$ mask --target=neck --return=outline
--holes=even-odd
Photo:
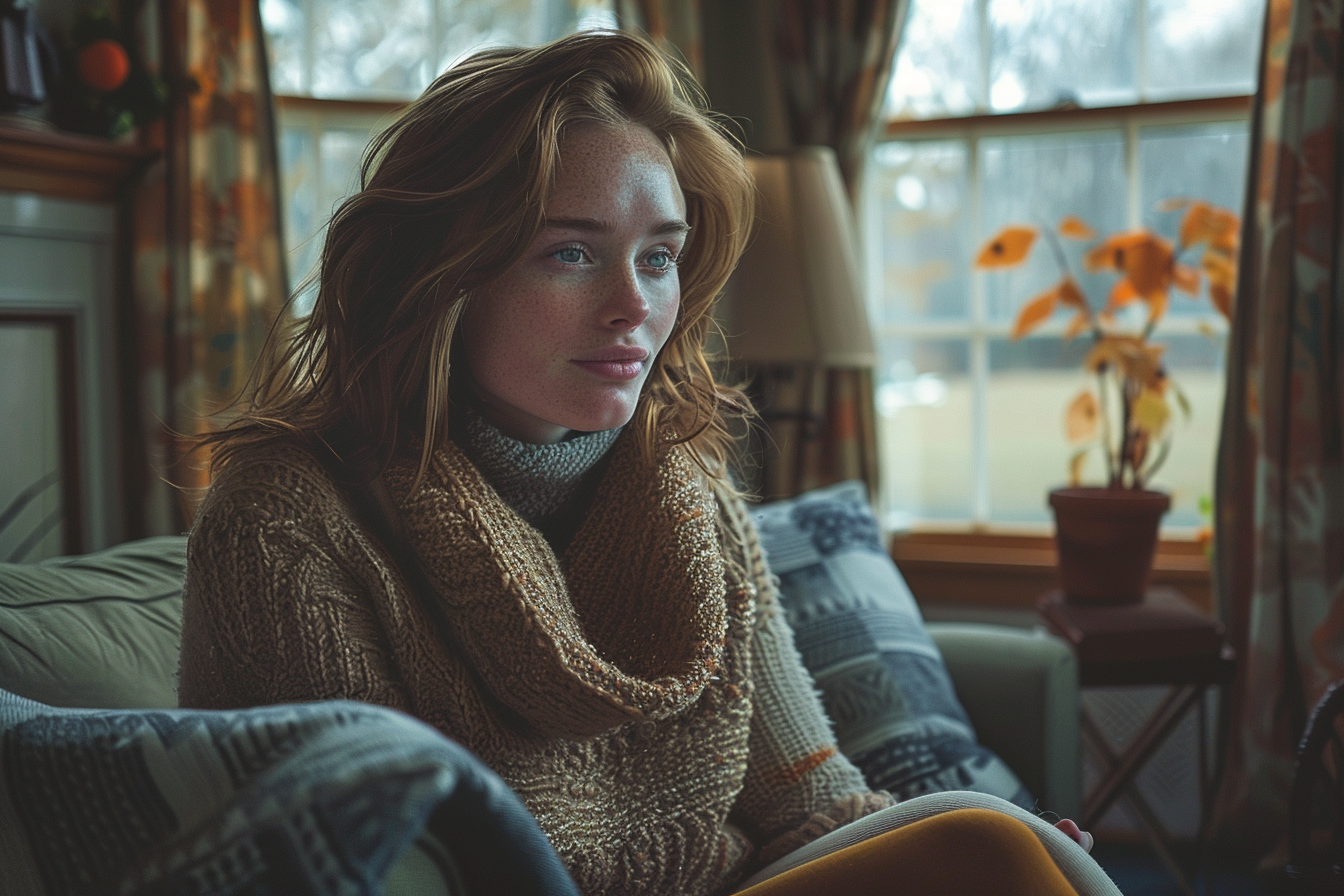
[[[453,416],[453,438],[504,501],[526,520],[542,531],[560,554],[581,521],[604,466],[603,462],[622,430],[617,429],[588,433],[567,430],[571,437],[560,442],[536,443],[516,438],[498,426],[479,408],[465,408]]]
[[[562,441],[574,431],[526,413],[515,407],[500,402],[477,387],[472,391],[476,411],[502,434],[519,442],[541,445],[552,444]]]

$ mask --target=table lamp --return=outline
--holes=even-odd
[[[761,366],[806,363],[829,367],[872,367],[877,359],[863,291],[850,208],[833,149],[812,145],[785,154],[749,155],[746,160],[757,185],[756,221],[750,244],[726,287],[717,313],[726,335],[726,349],[733,360]]]

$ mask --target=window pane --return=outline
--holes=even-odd
[[[1255,91],[1258,50],[1264,12],[1264,0],[1148,0],[1147,17],[1148,30],[1146,67],[1148,82],[1145,92],[1147,98],[1164,100],[1189,97],[1251,93]]]
[[[1163,200],[1182,197],[1205,200],[1241,215],[1245,184],[1248,146],[1246,122],[1227,122],[1177,127],[1148,127],[1139,131],[1140,192],[1145,226],[1176,242],[1184,210],[1160,211],[1158,206]],[[1207,294],[1207,285],[1202,282],[1200,295],[1193,298],[1179,291],[1173,290],[1170,313],[1179,316],[1206,316],[1213,313]],[[1198,268],[1198,254],[1190,251],[1180,259]]]
[[[477,0],[438,0],[441,20],[446,23],[440,50],[436,75],[476,50],[491,46],[515,46],[545,42],[548,33],[544,4],[531,0],[499,0],[485,4]]]
[[[1092,381],[1081,369],[1090,343],[1086,338],[1066,342],[1059,338],[1033,336],[1018,342],[993,338],[989,344],[989,380],[986,393],[987,447],[991,521],[1044,522],[1053,520],[1047,505],[1048,490],[1067,483],[1072,446],[1067,442],[1063,425],[1065,409],[1072,398]],[[1103,484],[1101,463],[1097,459],[1086,471],[1091,484]]]
[[[427,85],[430,79],[431,0],[313,0],[313,95],[320,97],[413,97]]]
[[[282,126],[279,147],[282,183],[284,187],[285,234],[287,245],[287,263],[290,291],[294,290],[315,266],[320,253],[322,235],[319,231],[326,222],[318,219],[316,150],[308,128]],[[311,311],[311,297],[296,301],[294,311],[301,316]]]
[[[968,240],[968,152],[963,141],[880,144],[874,154],[869,202],[877,202],[882,273],[880,323],[942,319],[965,319],[968,314],[971,250]]]
[[[1076,215],[1087,221],[1099,235],[1126,228],[1128,187],[1124,167],[1124,138],[1119,130],[1090,133],[985,139],[981,143],[982,216],[978,233],[986,239],[1008,224],[1024,224],[1052,230],[1065,215]],[[1011,321],[1020,306],[1060,279],[1062,272],[1047,238],[1038,241],[1028,262],[1020,267],[984,274],[988,318],[997,321]],[[1109,277],[1084,273],[1080,261],[1085,244],[1070,240],[1058,241],[1074,276],[1096,309],[1104,305],[1111,284]]]
[[[986,401],[991,518],[995,521],[1047,522],[1053,519],[1046,504],[1048,490],[1067,483],[1069,460],[1075,449],[1066,439],[1063,422],[1067,405],[1083,388],[1096,388],[1096,379],[1082,372],[1082,361],[1091,343],[1084,337],[1067,343],[1056,337],[1030,337],[1020,342],[998,339],[990,341],[990,376]],[[1169,528],[1199,526],[1199,496],[1212,494],[1212,479],[1221,414],[1223,383],[1223,337],[1192,334],[1155,339],[1167,348],[1165,359],[1172,383],[1186,395],[1192,408],[1189,422],[1177,414],[1171,426],[1172,450],[1151,484],[1172,494],[1172,508],[1162,523]],[[1101,454],[1095,448],[1087,457],[1082,473],[1083,484],[1104,485],[1106,473]]]
[[[990,0],[988,10],[991,45],[989,104],[993,112],[1046,108],[1072,104],[1087,106],[1113,105],[1134,102],[1138,99],[1136,71],[1136,0]]]
[[[966,340],[922,340],[884,339],[881,344],[883,368],[879,371],[878,400],[884,504],[890,526],[898,529],[916,519],[969,519],[972,511],[972,389],[969,373],[969,352]]]
[[[344,198],[354,193],[359,188],[359,168],[361,156],[371,137],[370,131],[359,129],[340,129],[334,128],[323,131],[320,141],[320,154],[322,170],[321,189],[318,208],[325,221]]]
[[[439,49],[437,75],[465,56],[483,47],[536,45],[582,30],[619,27],[612,0],[445,0],[437,0],[440,20],[445,26]]]
[[[914,0],[902,33],[887,101],[887,115],[898,118],[932,118],[970,114],[983,107],[981,62],[975,0]]]
[[[302,6],[295,0],[262,0],[260,7],[267,43],[271,89],[276,94],[297,95],[305,93],[303,47],[307,25]]]
[[[1166,345],[1165,361],[1172,383],[1186,395],[1191,407],[1191,418],[1187,421],[1178,413],[1171,426],[1172,443],[1169,457],[1153,479],[1153,486],[1171,492],[1172,508],[1163,521],[1164,525],[1191,527],[1203,524],[1198,511],[1199,497],[1213,494],[1213,479],[1221,421],[1224,386],[1225,328],[1219,327],[1215,336],[1198,334],[1159,337],[1154,341]]]

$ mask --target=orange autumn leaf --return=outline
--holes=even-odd
[[[1128,305],[1139,299],[1140,295],[1128,278],[1124,278],[1118,281],[1111,290],[1106,308],[1106,312],[1112,312]]]
[[[1173,274],[1173,285],[1178,289],[1190,295],[1197,295],[1199,290],[1199,276],[1198,271],[1188,265],[1176,264]]]
[[[1058,284],[1059,299],[1062,304],[1078,309],[1083,312],[1088,311],[1088,304],[1085,295],[1071,277],[1066,277]]]
[[[1099,403],[1094,393],[1089,390],[1084,390],[1070,403],[1065,416],[1065,429],[1068,440],[1073,444],[1089,440],[1096,435],[1101,412]]]
[[[1145,235],[1141,232],[1115,234],[1108,237],[1085,253],[1083,261],[1085,270],[1093,273],[1107,269],[1123,271],[1125,251]]]
[[[1140,393],[1134,402],[1131,412],[1131,422],[1136,429],[1150,436],[1160,435],[1165,428],[1170,418],[1170,409],[1165,398],[1158,390],[1145,388]]]
[[[1189,206],[1182,220],[1179,231],[1179,243],[1183,247],[1206,241],[1212,236],[1212,207],[1207,203],[1199,201],[1193,201]]]
[[[1022,338],[1047,320],[1053,313],[1059,299],[1059,285],[1027,302],[1019,311],[1011,333],[1011,339],[1017,340]]]
[[[1090,272],[1110,269],[1122,272],[1142,298],[1148,298],[1169,288],[1173,276],[1174,254],[1170,243],[1146,230],[1112,235],[1084,255],[1084,268]]]
[[[1089,325],[1089,317],[1087,313],[1080,311],[1072,318],[1065,331],[1064,338],[1067,341],[1073,339],[1084,331]]]
[[[1227,321],[1232,322],[1232,291],[1220,284],[1210,283],[1210,296],[1211,302]]]
[[[1009,267],[1019,264],[1025,260],[1031,249],[1037,236],[1036,228],[1020,226],[1010,226],[1003,229],[983,246],[977,256],[974,266],[986,269]]]
[[[1239,247],[1240,225],[1239,217],[1223,210],[1215,210],[1215,231],[1209,245],[1213,248],[1235,254]]]
[[[1234,250],[1237,244],[1240,221],[1238,216],[1228,210],[1202,202],[1193,202],[1183,218],[1180,230],[1180,244],[1184,247],[1204,243],[1221,249]]]
[[[1236,264],[1228,257],[1218,252],[1208,252],[1201,258],[1201,265],[1210,283],[1218,284],[1230,289],[1235,288],[1236,272]]]
[[[1152,234],[1145,233],[1141,239],[1136,240],[1124,250],[1122,269],[1140,295],[1151,301],[1158,293],[1165,293],[1173,280],[1174,254],[1168,242]]]
[[[1070,486],[1077,487],[1081,485],[1082,477],[1082,471],[1090,449],[1086,448],[1077,452],[1071,457],[1069,465],[1070,475]]]
[[[1165,346],[1147,344],[1139,336],[1110,334],[1104,337],[1093,345],[1084,362],[1084,366],[1089,372],[1098,373],[1111,365],[1118,367],[1124,376],[1150,387],[1158,387],[1164,375],[1160,364]]]
[[[1229,257],[1217,251],[1207,251],[1200,262],[1209,283],[1210,300],[1214,306],[1227,320],[1231,321],[1237,275],[1236,263]]]
[[[1068,238],[1080,240],[1091,240],[1096,238],[1096,234],[1090,226],[1078,216],[1068,215],[1061,220],[1058,226],[1059,233]]]

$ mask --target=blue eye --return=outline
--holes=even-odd
[[[578,264],[582,263],[585,257],[585,253],[583,249],[579,247],[565,247],[551,254],[553,257],[565,264]]]
[[[657,271],[665,271],[676,267],[677,263],[677,259],[669,250],[658,250],[649,257],[647,262],[650,267]]]

